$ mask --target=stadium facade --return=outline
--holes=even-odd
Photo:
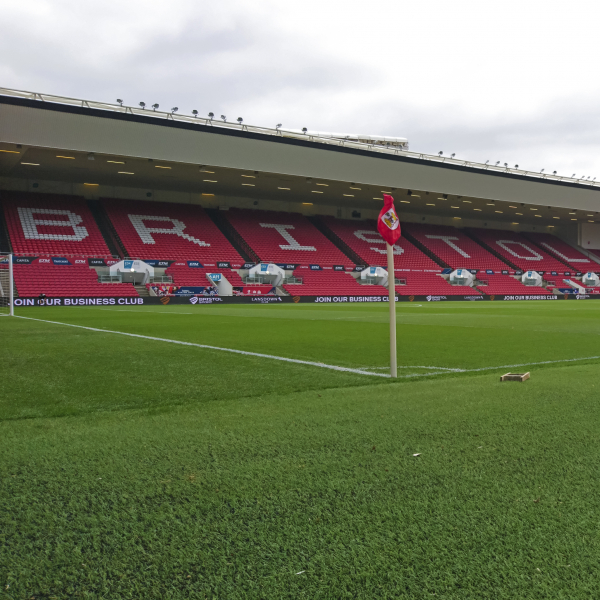
[[[181,301],[198,303],[224,301],[382,301],[387,294],[384,256],[372,222],[381,207],[383,191],[392,193],[405,230],[396,252],[397,299],[458,299],[595,297],[596,287],[592,274],[600,270],[600,183],[510,168],[411,152],[405,139],[360,135],[343,135],[256,127],[237,122],[4,89],[0,89],[0,251],[14,253],[16,287],[22,304],[43,293],[59,302],[134,301]],[[140,259],[152,267],[139,281],[111,268],[126,259]]]

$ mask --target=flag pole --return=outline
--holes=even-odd
[[[395,282],[394,261],[393,246],[386,242],[387,251],[388,277],[389,316],[390,330],[390,375],[393,379],[397,377],[397,356],[396,333],[396,317],[395,294]]]

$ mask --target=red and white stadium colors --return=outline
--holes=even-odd
[[[436,274],[430,273],[421,273],[410,272],[406,273],[397,273],[397,279],[406,281],[406,285],[396,285],[396,293],[403,296],[418,295],[431,295],[442,296],[465,295],[480,295],[476,289],[468,286],[451,285],[442,277]]]
[[[322,221],[340,240],[359,256],[365,265],[374,266],[387,266],[386,260],[386,245],[377,230],[376,222],[372,220],[362,221],[343,220],[325,216]],[[394,247],[394,265],[399,270],[415,270],[441,272],[442,268],[433,260],[417,248],[405,238],[401,237]],[[403,229],[406,224],[402,224]]]
[[[554,258],[523,236],[515,232],[500,230],[471,229],[471,231],[474,236],[518,268],[522,270],[565,271],[565,264]]]
[[[405,223],[402,229],[411,235],[451,268],[482,269],[488,269],[501,271],[507,269],[507,265],[457,228],[446,226]]]
[[[186,259],[197,260],[202,264],[213,265],[220,261],[224,261],[241,266],[243,259],[200,206],[112,199],[103,199],[103,205],[119,237],[130,257],[145,259],[178,260]]]
[[[482,284],[476,287],[484,294],[489,295],[514,294],[519,295],[534,294],[538,295],[551,293],[542,287],[533,287],[524,285],[523,283],[510,275],[496,274],[480,274],[478,277]]]
[[[109,296],[132,297],[137,297],[138,293],[132,284],[105,284],[97,282],[97,275],[95,270],[89,268],[87,264],[54,265],[41,262],[48,259],[41,259],[31,264],[14,264],[14,279],[19,296],[30,297],[44,294],[48,297],[105,297]]]
[[[386,288],[376,285],[362,285],[349,273],[328,270],[316,271],[312,271],[308,269],[295,269],[294,276],[302,280],[302,284],[287,284],[282,287],[292,296],[309,296],[327,294],[335,295],[358,296],[380,296],[387,295],[388,292]]]
[[[564,263],[577,272],[586,272],[590,268],[595,269],[597,264],[575,249],[555,236],[550,234],[533,232],[522,234],[527,238],[559,260]]]
[[[53,256],[73,255],[95,257],[110,257],[110,252],[92,214],[83,198],[50,194],[33,194],[17,192],[2,192],[2,203],[13,251],[16,255]]]
[[[351,269],[355,264],[305,217],[296,213],[247,210],[231,210],[226,213],[227,219],[262,261],[303,265],[316,264],[323,266],[342,265]]]

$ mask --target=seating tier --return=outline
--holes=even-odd
[[[14,264],[14,279],[19,296],[26,297],[35,297],[43,293],[48,297],[107,297],[111,296],[126,297],[137,297],[138,293],[132,284],[105,284],[97,282],[97,274],[95,270],[83,265],[58,266],[54,265],[42,265],[36,263],[28,265]]]
[[[103,199],[103,205],[115,229],[130,257],[145,259],[180,260],[184,259],[197,260],[204,265],[213,266],[222,261],[241,266],[244,262],[242,258],[215,224],[200,206],[153,202],[110,199]]]
[[[287,284],[283,285],[284,289],[293,296],[343,295],[362,296],[378,296],[387,295],[387,289],[381,286],[373,285],[362,285],[349,273],[329,270],[317,271],[311,271],[307,269],[295,269],[294,276],[303,279],[303,284]]]
[[[514,294],[523,295],[540,295],[551,293],[543,287],[531,286],[526,286],[520,281],[509,275],[495,274],[481,274],[481,281],[485,281],[489,285],[478,285],[477,287],[483,294],[490,295]]]
[[[431,273],[423,273],[409,272],[407,273],[396,273],[397,278],[406,281],[406,285],[396,285],[396,293],[403,296],[416,295],[439,295],[443,296],[462,295],[480,295],[476,289],[469,286],[455,286],[451,285],[441,276]]]
[[[110,257],[111,255],[92,214],[83,198],[74,196],[2,191],[2,201],[7,227],[13,250],[16,255],[70,256]]]
[[[372,220],[360,221],[344,220],[324,216],[322,220],[331,231],[345,244],[361,258],[365,265],[374,266],[382,266],[387,269],[386,245],[377,230],[376,222]],[[395,246],[394,264],[396,269],[423,270],[430,270],[436,272],[441,272],[442,268],[428,256],[417,248],[405,238],[400,238]]]
[[[509,266],[472,239],[459,229],[450,226],[428,225],[412,223],[405,223],[402,227],[411,235],[445,263],[454,269],[459,268],[474,269],[507,270]]]
[[[323,266],[342,265],[350,269],[355,264],[305,217],[296,213],[248,210],[230,210],[226,216],[230,223],[262,261],[302,265],[317,264]]]
[[[568,244],[552,234],[532,232],[524,234],[527,238],[559,260],[569,265],[571,269],[581,272],[585,272],[596,267],[597,263],[593,262],[582,253],[573,248]],[[563,264],[561,271],[569,270],[569,267]]]
[[[471,229],[470,231],[480,240],[520,269],[525,270],[538,270],[565,271],[565,265],[520,234],[515,232],[499,230]]]

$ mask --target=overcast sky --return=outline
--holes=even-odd
[[[130,104],[158,102],[162,108],[180,107],[178,111],[223,114],[231,121],[240,116],[249,124],[332,131],[408,137],[412,150],[433,153],[440,151],[470,160],[507,162],[527,169],[600,177],[600,78],[598,74],[599,3],[585,0],[509,0],[494,2],[479,0],[373,0],[360,2],[329,0],[234,0],[165,2],[129,0],[93,2],[78,0],[0,0],[0,86],[112,102],[118,97]]]

